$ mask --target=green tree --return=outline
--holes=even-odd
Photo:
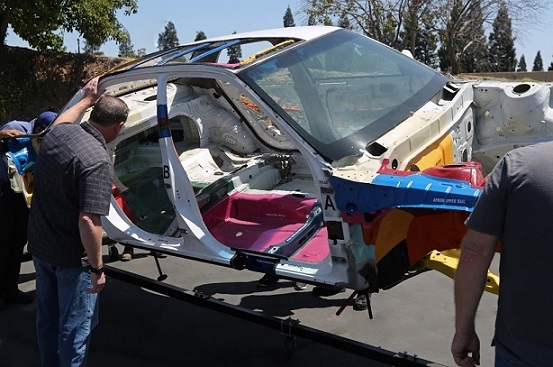
[[[482,72],[489,71],[488,62],[488,47],[483,25],[484,23],[482,11],[479,6],[475,6],[473,14],[471,14],[471,20],[470,25],[467,29],[466,35],[469,39],[461,38],[462,42],[465,46],[462,51],[459,57],[460,65],[460,72],[470,73],[473,72]]]
[[[95,55],[103,55],[103,52],[100,51],[100,45],[95,45],[91,43],[90,43],[85,40],[84,42],[83,51],[84,54]]]
[[[428,9],[428,10],[419,15],[421,16],[420,21],[416,25],[417,29],[410,31],[410,23],[405,23],[406,34],[404,37],[404,45],[408,39],[409,41],[409,47],[415,59],[433,68],[438,68],[439,64],[439,60],[437,52],[438,44],[438,33],[434,26],[435,18],[434,11]]]
[[[286,27],[294,27],[296,26],[294,20],[292,12],[290,6],[288,6],[283,17],[283,26]]]
[[[517,72],[525,72],[527,71],[527,67],[525,57],[526,56],[522,55],[519,61],[518,66]]]
[[[196,32],[196,36],[194,40],[194,41],[198,41],[202,40],[207,39],[207,37],[203,31],[198,31]]]
[[[383,0],[354,1],[350,0],[306,0],[306,4],[304,10],[308,18],[308,24],[312,25],[317,24],[330,25],[339,24],[341,19],[347,17],[351,22],[351,29],[364,34],[392,47],[396,45],[399,33],[401,19],[399,8],[403,14],[405,4],[411,1],[407,1],[390,2]]]
[[[454,6],[454,7],[449,15],[450,17],[445,24],[440,30],[440,36],[441,46],[438,51],[439,59],[440,59],[439,66],[442,71],[456,74],[460,71],[459,61],[457,55],[460,53],[459,46],[455,41],[457,34],[456,27],[458,26],[461,10],[460,5]]]
[[[553,71],[553,62],[551,62],[549,68],[548,66],[548,71]]]
[[[337,26],[346,29],[352,29],[352,26],[350,21],[346,14],[342,14],[338,21]]]
[[[242,53],[240,43],[236,45],[230,46],[227,50],[227,54],[229,58],[228,64],[232,64],[239,63],[242,56]],[[236,31],[234,31],[233,34],[236,34]]]
[[[486,28],[491,28],[492,23],[502,3],[506,4],[514,24],[521,26],[533,21],[535,27],[536,20],[540,18],[544,8],[550,7],[550,0],[432,0],[433,7],[437,10],[438,18],[435,25],[440,31],[440,42],[442,46],[440,50],[440,65],[447,64],[449,69],[455,74],[461,70],[460,58],[464,53],[469,43],[473,43],[470,31],[474,31],[479,29],[478,25],[473,22],[483,22]],[[483,69],[488,67],[487,62],[481,65]]]
[[[325,16],[322,20],[322,24],[326,26],[332,26],[334,25],[333,21],[331,17]]]
[[[467,0],[469,4],[465,4],[462,0],[454,1],[454,5],[449,14],[450,18],[440,31],[440,41],[442,46],[438,52],[440,59],[440,68],[453,74],[458,74],[462,72],[481,72],[487,70],[487,43],[483,27],[484,23],[483,12],[479,1],[471,2]]]
[[[435,28],[435,12],[428,5],[428,1],[414,1],[411,6],[406,8],[402,22],[403,28],[398,38],[397,48],[403,50],[408,49],[415,59],[429,66],[434,67],[438,67],[438,60],[436,50],[437,48],[438,34]]]
[[[138,58],[144,57],[146,54],[146,49],[144,48],[140,48],[136,50],[135,55]]]
[[[312,14],[311,13],[308,17],[307,25],[309,26],[313,26],[317,24],[316,21],[315,16]]]
[[[309,24],[327,24],[331,22],[341,25],[342,20],[347,18],[350,24],[350,29],[366,35],[396,49],[408,49],[415,55],[414,49],[419,35],[413,32],[423,31],[420,27],[415,26],[418,20],[433,14],[435,0],[405,0],[399,1],[377,0],[356,1],[352,0],[304,0],[303,11],[307,14]]]
[[[76,32],[91,45],[100,45],[111,39],[120,42],[124,37],[124,29],[117,19],[117,11],[123,8],[125,16],[136,13],[138,9],[137,0],[61,0],[39,1],[4,0],[0,2],[0,35],[1,45],[5,44],[8,27],[12,28],[14,33],[38,50],[50,50],[63,51],[63,32]]]
[[[515,39],[512,34],[511,20],[508,13],[508,9],[506,5],[502,4],[499,9],[498,14],[493,23],[493,27],[489,37],[489,63],[492,71],[501,72],[508,72],[515,71],[516,65],[516,51],[514,45]]]
[[[163,50],[175,47],[179,45],[179,41],[177,36],[177,32],[174,24],[170,20],[166,25],[163,32],[158,34],[158,42],[157,44],[158,50]]]
[[[543,71],[543,61],[541,55],[541,51],[540,53],[539,49],[534,59],[534,61],[532,71]]]
[[[438,42],[441,46],[438,52],[441,68],[458,74],[462,69],[471,69],[483,71],[489,69],[487,50],[487,39],[482,30],[490,28],[495,17],[498,13],[501,4],[505,3],[515,24],[522,26],[538,19],[544,8],[550,7],[550,0],[400,0],[396,1],[382,0],[302,0],[302,11],[306,16],[308,25],[337,23],[346,15],[351,23],[351,29],[368,36],[399,50],[407,48],[415,55],[413,51],[423,37],[438,35]],[[426,22],[425,27],[420,22]]]
[[[131,42],[131,38],[129,32],[125,31],[126,36],[124,40],[123,41],[119,43],[119,51],[118,56],[120,57],[135,58],[136,56],[134,51],[134,47]]]

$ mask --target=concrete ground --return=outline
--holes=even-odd
[[[101,293],[100,324],[93,334],[88,366],[116,367],[127,365],[135,367],[190,366],[365,366],[382,366],[363,357],[305,339],[296,338],[293,356],[289,359],[284,346],[284,335],[279,331],[232,316],[177,300],[109,277],[107,286]],[[274,287],[260,288],[255,285],[261,274],[224,268],[179,258],[169,257],[160,260],[162,270],[169,277],[163,282],[191,290],[195,290],[229,303],[284,319],[290,318],[312,328],[390,351],[407,353],[443,365],[454,365],[449,351],[453,330],[453,281],[440,273],[430,271],[416,276],[391,289],[372,295],[373,320],[369,319],[366,311],[355,311],[349,306],[337,317],[336,312],[349,295],[350,291],[327,297],[316,297],[308,284],[307,290],[295,291],[291,281],[281,280]],[[22,306],[10,305],[7,310],[0,312],[0,367],[33,367],[39,365],[34,323],[35,305],[31,304]],[[477,316],[477,326],[482,346],[481,366],[493,366],[493,350],[490,346],[496,309],[496,296],[485,292]],[[136,250],[134,259],[129,262],[113,262],[108,265],[155,279],[159,275],[154,259],[147,251]],[[20,289],[33,292],[35,286],[32,262],[24,262],[22,271]],[[105,261],[109,261],[105,247]]]

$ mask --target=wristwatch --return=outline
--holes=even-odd
[[[99,275],[103,274],[104,273],[104,269],[103,265],[98,266],[100,267],[95,268],[91,266],[89,266],[91,272],[96,274]]]

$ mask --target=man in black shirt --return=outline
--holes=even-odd
[[[27,226],[29,210],[25,198],[22,193],[16,192],[12,189],[6,164],[1,158],[0,163],[0,221],[2,228],[0,235],[0,311],[3,307],[4,302],[23,304],[33,302],[33,295],[19,290],[18,286],[23,250],[27,242]],[[27,134],[36,134],[46,129],[58,115],[52,111],[44,111],[36,118],[31,121],[11,121],[0,127],[0,139],[15,139],[19,136]]]
[[[111,160],[108,154],[106,144],[116,138],[128,116],[128,107],[121,99],[111,96],[103,96],[98,99],[88,121],[81,124],[73,123],[96,98],[97,92],[85,94],[78,108],[73,107],[73,116],[61,114],[43,139],[37,163],[35,187],[29,220],[28,249],[33,256],[36,273],[37,327],[39,350],[43,365],[85,365],[90,335],[97,322],[98,294],[105,285],[106,279],[103,270],[101,246],[102,238],[102,227],[100,217],[108,214],[113,177]],[[91,83],[98,83],[96,78]]]

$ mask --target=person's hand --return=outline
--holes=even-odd
[[[456,332],[453,339],[451,350],[455,362],[458,366],[465,367],[473,367],[480,364],[480,342],[477,334],[474,332]]]
[[[84,93],[83,99],[87,99],[89,102],[91,104],[97,100],[105,91],[104,89],[98,89],[99,77],[95,77],[85,84],[82,89],[83,89]]]
[[[0,131],[0,139],[11,138],[21,135],[24,135],[25,133],[21,131],[13,129],[6,129]]]
[[[106,283],[106,277],[104,273],[100,274],[98,274],[91,272],[91,276],[92,288],[87,289],[87,293],[99,293],[104,287]]]

